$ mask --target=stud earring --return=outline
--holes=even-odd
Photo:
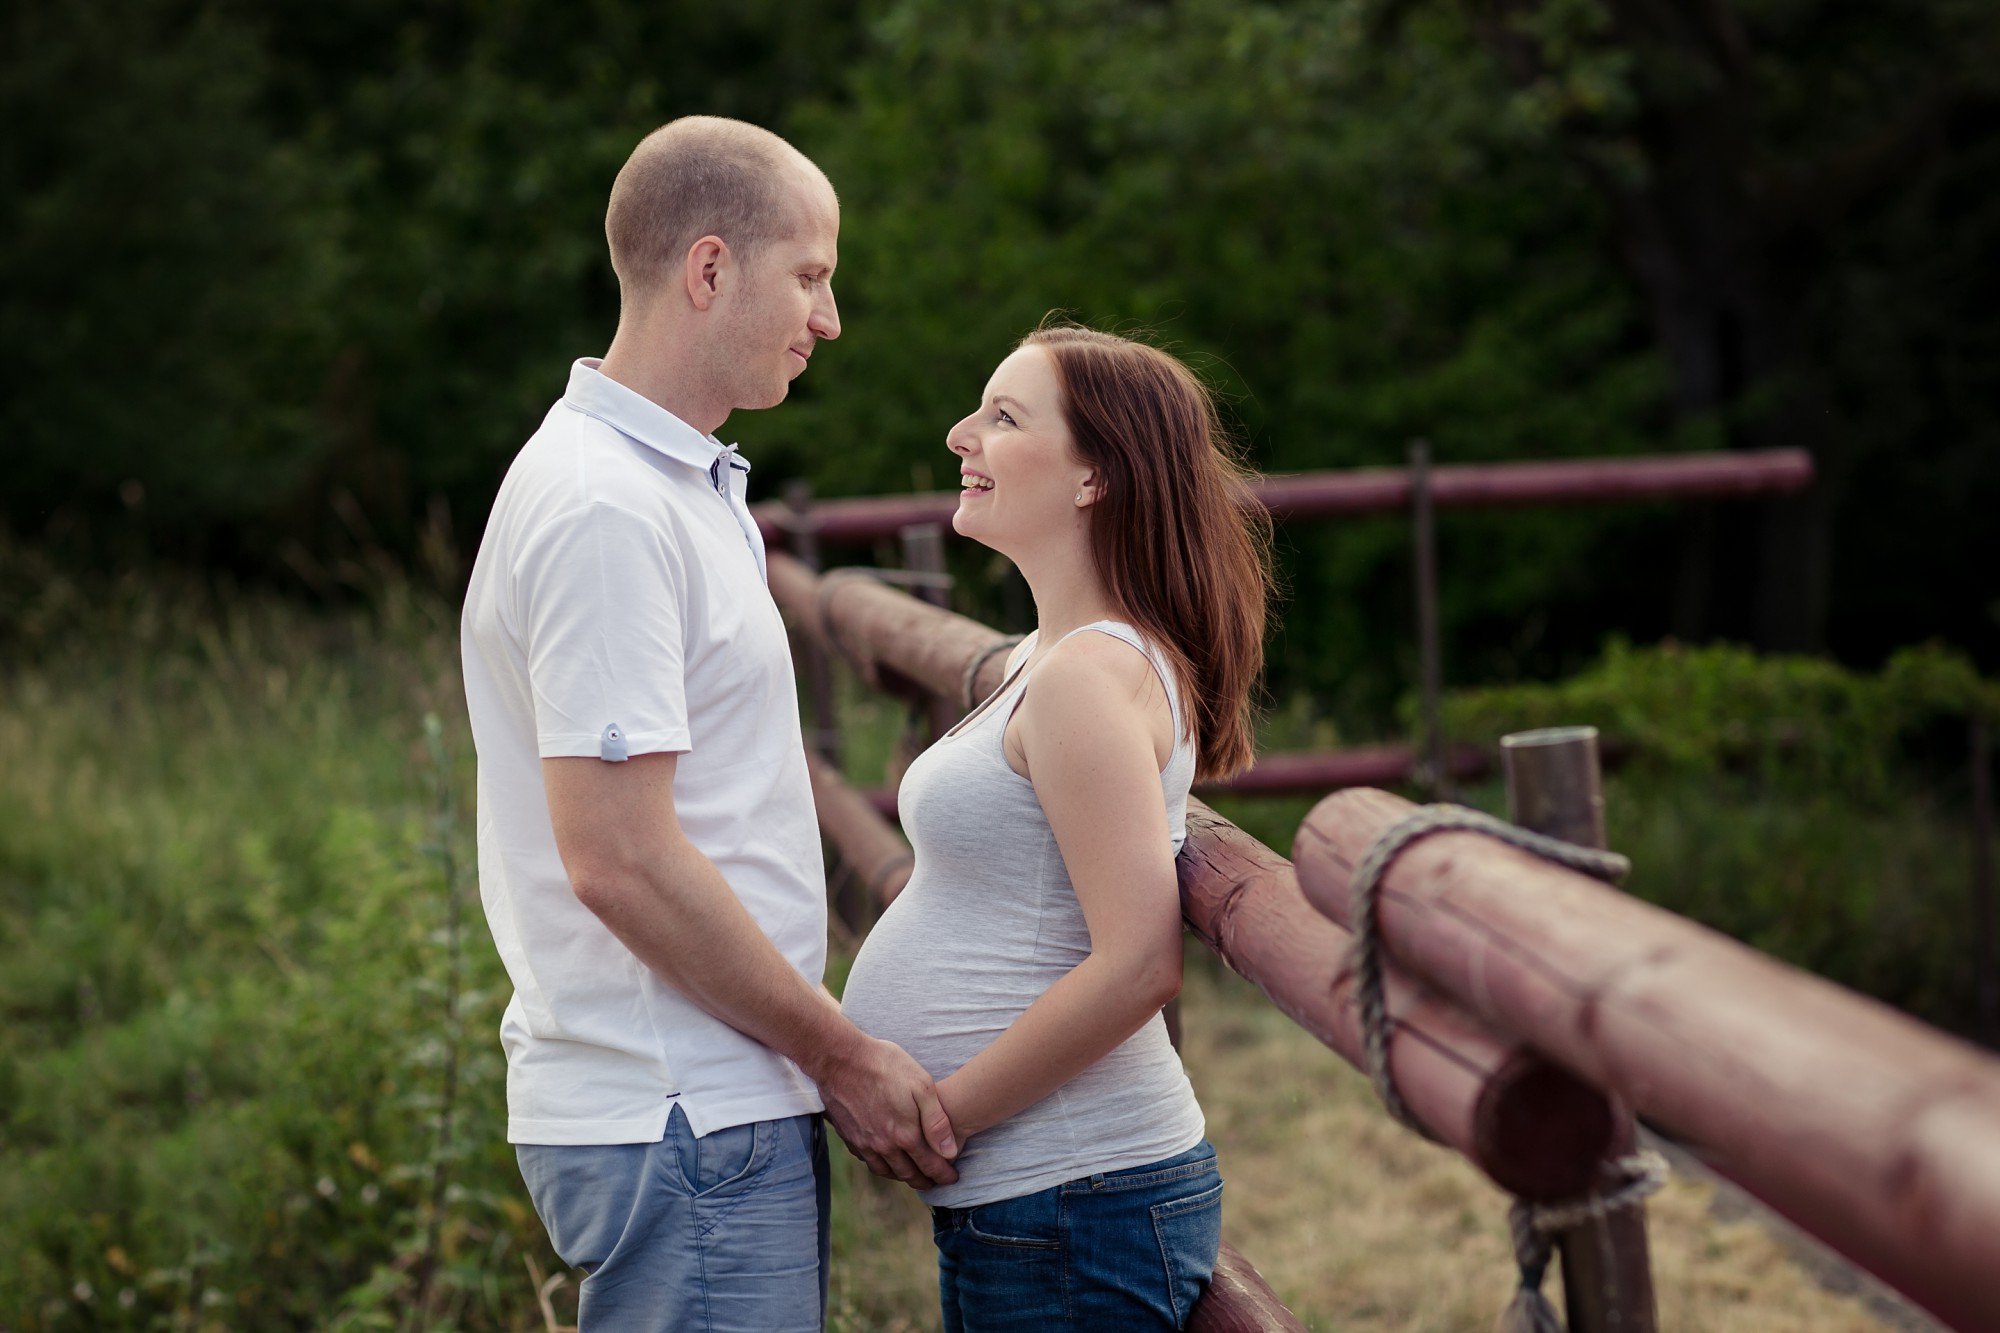
[[[1084,502],[1084,496],[1080,491],[1076,497],[1076,503],[1081,504]]]

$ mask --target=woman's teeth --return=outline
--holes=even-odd
[[[992,479],[966,474],[962,474],[962,490],[973,490],[984,491],[991,490],[994,485]]]

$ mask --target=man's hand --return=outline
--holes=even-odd
[[[845,1145],[876,1174],[899,1180],[917,1190],[955,1182],[957,1173],[949,1161],[959,1152],[954,1133],[931,1079],[911,1056],[891,1042],[864,1037],[842,1057],[831,1061],[819,1072],[818,1083],[827,1114]]]

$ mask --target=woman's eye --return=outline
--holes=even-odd
[[[997,410],[997,421],[1006,425],[1011,426],[1015,425],[1014,419],[1004,410]]]

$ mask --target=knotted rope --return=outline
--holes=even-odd
[[[1426,836],[1443,831],[1476,831],[1571,869],[1614,884],[1630,872],[1630,862],[1624,856],[1542,835],[1465,807],[1448,804],[1423,805],[1379,834],[1358,863],[1351,882],[1355,937],[1353,958],[1366,1068],[1378,1096],[1393,1118],[1434,1143],[1439,1138],[1412,1110],[1396,1086],[1389,1067],[1388,1046],[1393,1027],[1384,999],[1385,964],[1380,940],[1379,901],[1385,873],[1404,850]],[[1517,1198],[1510,1209],[1510,1231],[1522,1282],[1499,1327],[1505,1333],[1559,1333],[1562,1325],[1539,1288],[1552,1254],[1554,1236],[1574,1225],[1635,1205],[1662,1186],[1669,1170],[1664,1159],[1649,1149],[1610,1164],[1625,1178],[1621,1184],[1560,1204],[1537,1204]]]
[[[962,677],[960,693],[962,706],[968,715],[982,700],[982,696],[976,696],[977,679],[982,669],[993,657],[1008,652],[1022,642],[1024,635],[1011,635],[997,639],[972,657],[968,663]]]
[[[1664,1186],[1670,1170],[1665,1157],[1652,1149],[1643,1149],[1607,1163],[1622,1178],[1620,1183],[1573,1200],[1552,1204],[1537,1204],[1517,1197],[1509,1208],[1509,1230],[1520,1279],[1516,1293],[1496,1325],[1497,1333],[1562,1333],[1562,1323],[1540,1288],[1559,1234],[1584,1222],[1603,1220],[1613,1212],[1637,1205]]]

